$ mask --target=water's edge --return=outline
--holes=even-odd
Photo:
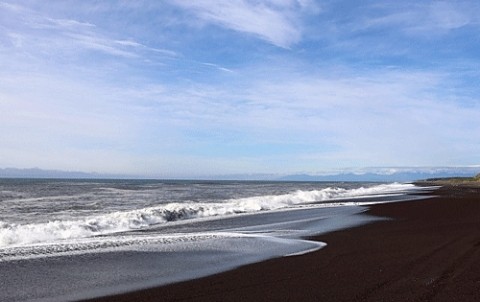
[[[28,247],[12,248],[10,260],[4,249],[0,268],[3,276],[0,301],[55,301],[78,300],[122,293],[204,277],[273,258],[300,255],[319,250],[328,243],[309,240],[312,236],[339,230],[350,228],[385,219],[368,215],[368,205],[387,202],[398,202],[426,197],[403,194],[392,194],[342,200],[328,204],[308,204],[293,208],[284,208],[271,211],[180,221],[116,235],[116,245],[111,245],[112,241],[106,236],[74,240],[46,246],[42,253],[41,245],[35,245],[32,252]],[[429,188],[416,188],[422,192]],[[28,285],[28,289],[23,288],[24,283]]]

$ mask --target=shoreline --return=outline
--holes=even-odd
[[[370,206],[368,214],[391,219],[309,238],[318,241],[326,242],[327,246],[315,252],[297,256],[277,258],[244,266],[230,271],[198,279],[117,295],[92,299],[86,301],[270,301],[412,301],[480,301],[480,213],[480,187],[444,186],[432,192],[435,196],[424,200],[382,204]]]
[[[220,213],[224,209],[252,209],[251,213],[219,215],[212,219],[180,219],[146,228],[109,235],[67,239],[61,241],[6,248],[0,251],[0,269],[3,273],[1,301],[73,301],[136,291],[144,289],[208,276],[235,269],[242,266],[284,256],[303,254],[319,248],[323,243],[306,239],[312,236],[360,225],[380,218],[363,214],[371,203],[399,201],[416,197],[405,193],[419,191],[427,192],[433,188],[423,189],[416,188],[411,184],[370,184],[354,183],[342,184],[337,188],[331,188],[330,184],[318,183],[288,183],[280,185],[274,184],[235,184],[234,188],[254,197],[239,198],[220,206]],[[148,207],[140,207],[139,212],[118,211],[104,215],[84,215],[94,218],[88,221],[65,218],[60,224],[27,224],[23,227],[8,229],[8,224],[2,228],[2,240],[7,228],[7,237],[16,240],[42,238],[42,234],[51,235],[55,238],[69,231],[99,223],[98,231],[106,226],[129,222],[148,221],[152,218],[165,216],[162,210],[151,214]],[[90,192],[99,187],[103,188],[106,184],[101,183],[85,187],[84,183],[68,182],[57,189],[54,193]],[[194,189],[181,183],[165,189],[163,183],[159,186],[167,192],[177,191],[194,193]],[[214,182],[201,190],[234,194]],[[173,213],[183,214],[183,208],[189,213],[189,202],[173,206]],[[191,211],[203,211],[203,203],[195,203]],[[29,190],[39,190],[52,184],[47,182]],[[205,203],[205,208],[214,210],[213,215],[219,211],[215,206]],[[330,202],[304,203],[306,200],[333,200]],[[120,196],[136,196],[137,194],[122,191]],[[109,222],[115,212],[119,221]],[[121,182],[110,185],[117,195],[116,188]],[[107,197],[105,207],[112,206]],[[35,202],[27,201],[27,205],[35,206]],[[301,204],[284,207],[286,203]],[[132,217],[131,213],[146,215]],[[140,186],[138,193],[146,193]],[[34,232],[23,232],[33,227]],[[28,284],[29,289],[25,290],[24,284]],[[160,205],[158,209],[169,209]],[[208,196],[199,194],[200,199]],[[267,193],[276,191],[273,195]]]

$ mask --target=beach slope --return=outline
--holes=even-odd
[[[235,270],[199,279],[115,296],[94,299],[89,301],[480,301],[480,186],[445,186],[433,192],[437,196],[423,200],[375,205],[368,211],[372,215],[386,217],[391,219],[319,236],[313,239],[328,243],[327,247],[315,252],[299,256],[285,257],[245,266]]]

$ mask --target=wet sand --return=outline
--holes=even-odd
[[[89,301],[480,301],[480,187],[470,186],[444,186],[433,193],[438,196],[424,200],[375,205],[369,210],[369,214],[392,219],[318,236],[312,239],[327,242],[327,246],[319,251],[299,256],[285,257],[249,265],[227,272],[199,279],[113,296],[94,299]]]

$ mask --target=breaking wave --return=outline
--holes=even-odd
[[[299,190],[288,194],[278,195],[267,195],[225,200],[221,202],[209,203],[188,202],[182,203],[173,203],[133,210],[94,215],[82,219],[70,220],[55,220],[42,223],[22,224],[8,223],[0,221],[0,248],[29,245],[29,244],[57,242],[61,240],[82,238],[148,228],[153,225],[163,224],[174,221],[198,218],[229,215],[282,209],[298,205],[320,202],[325,202],[349,198],[358,198],[386,194],[398,193],[415,188],[410,184],[400,184],[396,183],[363,188],[352,189],[334,188],[327,188],[320,190],[303,191]]]

